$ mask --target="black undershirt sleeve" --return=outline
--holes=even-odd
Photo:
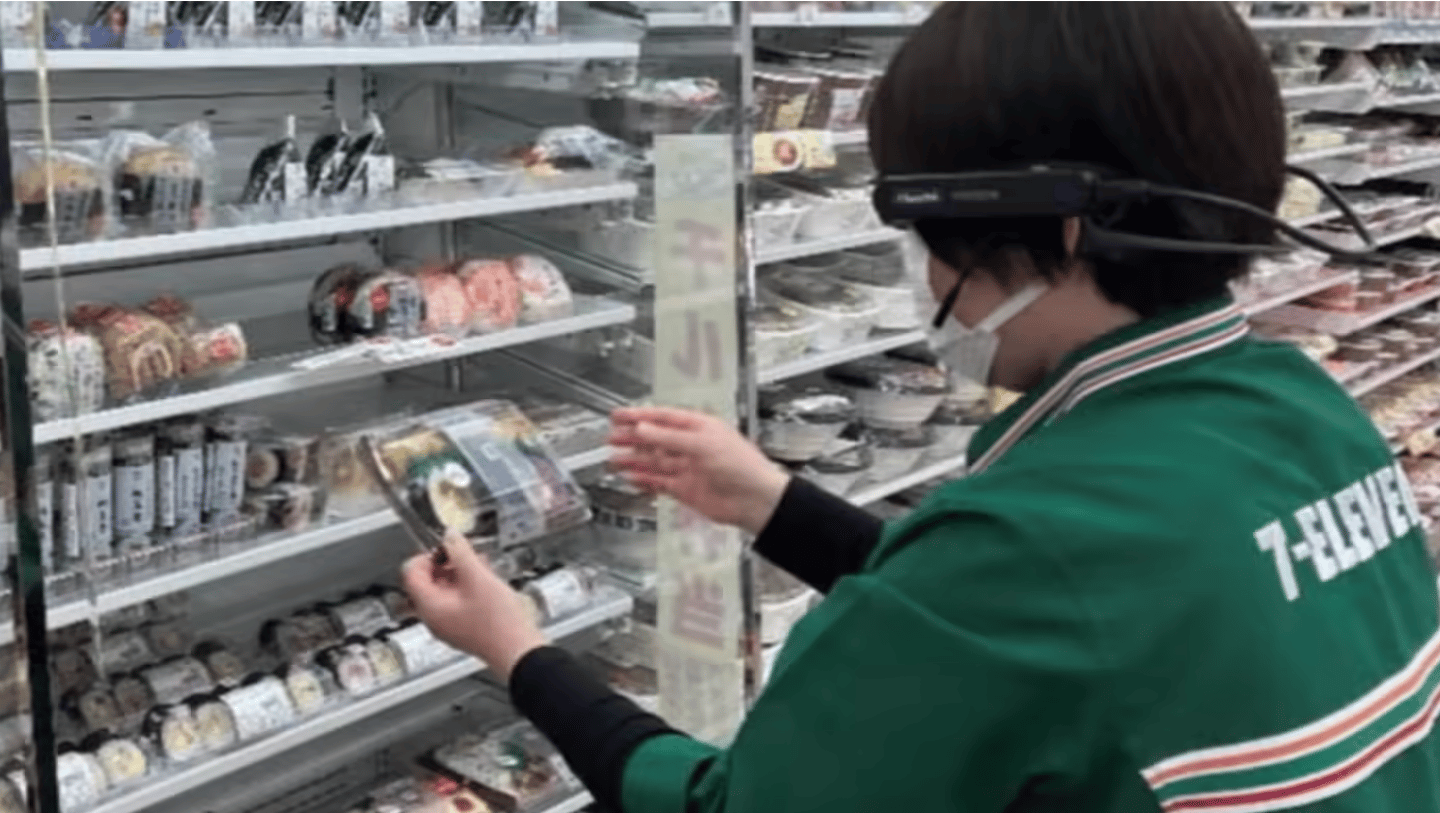
[[[603,810],[620,812],[626,762],[637,747],[649,737],[675,732],[662,719],[639,708],[634,702],[616,692],[571,654],[557,647],[545,646],[526,654],[512,670],[509,687],[513,705],[537,727],[557,748]],[[858,572],[881,537],[882,520],[802,479],[793,478],[772,518],[755,542],[754,548],[768,559],[821,592],[827,592],[842,576]]]
[[[613,689],[570,653],[557,647],[545,646],[527,653],[513,668],[509,686],[513,705],[537,727],[555,746],[603,810],[620,812],[625,765],[633,751],[646,739],[660,734],[675,733],[662,719],[643,710]]]
[[[879,518],[801,478],[792,478],[773,516],[754,542],[753,548],[770,561],[820,592],[827,593],[840,578],[860,571],[869,555],[879,543],[884,524]]]

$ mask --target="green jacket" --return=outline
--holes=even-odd
[[[794,629],[763,692],[728,750],[718,750],[674,734],[647,739],[625,763],[624,813],[852,811],[1138,813],[1305,811],[1332,813],[1432,813],[1440,810],[1440,742],[1429,735],[1440,701],[1440,604],[1413,497],[1386,444],[1351,398],[1316,365],[1287,345],[1253,340],[1236,308],[1223,301],[1124,329],[1075,354],[1047,381],[979,432],[970,450],[971,476],[944,486],[904,520],[891,524],[862,571],[846,578]]]

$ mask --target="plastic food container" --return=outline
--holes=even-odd
[[[990,413],[988,401],[984,396],[977,398],[956,396],[945,399],[930,418],[929,423],[934,441],[927,456],[936,460],[957,457],[965,453],[972,436],[988,418]]]
[[[594,517],[593,525],[599,546],[596,552],[600,562],[628,577],[645,578],[657,571],[657,515],[654,495],[647,495],[631,487],[622,480],[607,478],[587,488],[592,501]]]
[[[830,368],[825,372],[828,379],[849,388],[865,425],[881,429],[904,429],[917,427],[928,420],[951,389],[947,375],[937,367],[893,358],[873,357]]]
[[[756,209],[751,213],[751,222],[756,250],[761,251],[785,246],[794,242],[799,222],[812,201],[808,197],[802,197],[793,191],[777,185],[756,182],[754,189],[757,199]]]
[[[654,224],[640,220],[629,219],[625,220],[604,222],[593,228],[579,231],[579,243],[581,249],[633,268],[649,269],[653,262],[653,242]]]
[[[810,461],[801,471],[801,475],[816,485],[838,496],[846,496],[872,468],[874,461],[873,453],[868,444],[860,441]]]
[[[929,425],[904,429],[871,429],[867,431],[874,457],[874,462],[867,478],[870,482],[882,483],[894,480],[910,472],[919,464],[933,444],[934,439]]]
[[[838,276],[847,262],[846,258],[841,252],[828,252],[795,258],[779,264],[777,268],[790,271],[825,275],[831,277]]]
[[[796,360],[804,356],[817,339],[821,326],[821,321],[804,313],[798,308],[789,304],[760,304],[752,318],[754,342],[755,363],[759,369],[768,369]]]
[[[904,254],[900,245],[896,240],[865,246],[861,246],[842,252],[845,261],[839,271],[841,277],[850,282],[878,286],[895,286],[903,283],[905,277]]]
[[[801,240],[816,240],[875,229],[879,223],[871,199],[871,191],[867,188],[821,189],[818,201],[801,217],[797,230],[797,237]]]
[[[818,322],[819,328],[811,343],[811,349],[820,352],[830,351],[864,340],[874,326],[882,308],[873,299],[849,285],[812,274],[782,269],[766,275],[759,283],[762,292],[789,305]]]
[[[856,415],[854,403],[846,396],[821,387],[791,387],[783,385],[771,385],[760,389],[758,396],[758,415],[761,423],[760,444],[762,449],[774,459],[789,463],[802,463],[819,456],[830,447]]]
[[[917,298],[913,289],[907,286],[878,286],[852,282],[847,283],[869,296],[879,304],[880,310],[875,322],[875,327],[882,330],[908,330],[922,326],[924,318],[920,313]]]

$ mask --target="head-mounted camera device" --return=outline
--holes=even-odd
[[[1295,242],[1342,259],[1373,260],[1374,240],[1348,203],[1330,184],[1310,171],[1288,166],[1287,171],[1316,185],[1337,206],[1342,217],[1355,229],[1366,247],[1360,252],[1333,245],[1312,236],[1259,207],[1223,196],[1131,178],[1120,177],[1100,167],[1078,164],[1038,164],[1016,169],[959,173],[880,176],[873,197],[875,209],[884,223],[905,229],[918,221],[998,217],[1050,216],[1083,219],[1081,253],[1122,250],[1192,253],[1268,254],[1288,252],[1292,247],[1276,244],[1253,244],[1156,237],[1117,231],[1107,226],[1126,206],[1166,198],[1241,212],[1267,222]]]

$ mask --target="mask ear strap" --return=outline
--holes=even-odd
[[[1037,280],[1031,282],[1023,289],[1012,296],[1003,303],[993,312],[978,323],[973,330],[981,332],[991,332],[1010,319],[1039,298],[1049,289],[1049,285]]]

